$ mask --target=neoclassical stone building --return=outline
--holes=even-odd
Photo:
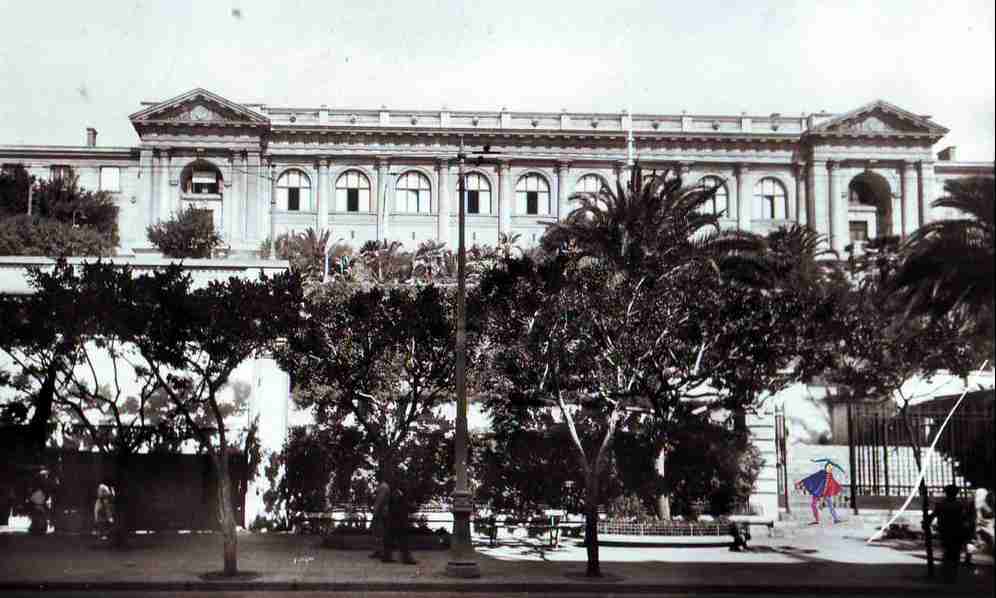
[[[149,102],[129,117],[140,139],[133,147],[99,147],[95,130],[88,128],[86,146],[0,146],[0,165],[22,164],[38,178],[78,175],[84,188],[110,191],[120,207],[121,259],[142,270],[163,264],[146,237],[146,227],[188,205],[209,211],[235,257],[251,258],[264,240],[291,230],[330,229],[332,237],[357,246],[372,239],[400,240],[411,248],[428,238],[455,245],[458,202],[455,157],[462,141],[471,155],[487,144],[493,153],[485,164],[467,163],[467,243],[495,243],[499,233],[518,234],[525,245],[537,241],[545,226],[570,212],[573,191],[594,191],[617,176],[628,177],[628,165],[635,156],[646,169],[678,167],[689,184],[700,181],[719,187],[713,205],[726,227],[764,233],[789,222],[807,223],[828,238],[833,249],[884,234],[908,234],[927,221],[948,216],[930,206],[948,178],[994,174],[993,162],[956,162],[954,147],[934,152],[947,130],[930,119],[878,100],[841,115],[695,115],[607,114],[486,111],[304,108],[239,104],[199,88],[163,102]],[[289,407],[289,379],[270,359],[258,358],[237,372],[253,390],[253,409],[268,426],[261,432],[267,449],[278,451],[294,416]],[[766,462],[751,501],[771,513],[778,512],[773,415],[767,412],[750,418],[749,425]],[[281,264],[228,259],[187,263],[198,278],[253,274]],[[0,292],[28,292],[23,269],[46,258],[1,258]]]
[[[86,188],[110,190],[119,199],[123,254],[154,252],[145,235],[145,227],[187,205],[209,210],[235,255],[249,255],[265,240],[288,230],[331,229],[332,237],[357,246],[370,239],[398,239],[411,247],[428,238],[455,244],[457,203],[455,156],[462,138],[470,154],[487,144],[494,153],[484,165],[467,164],[468,243],[495,243],[499,232],[520,235],[521,243],[532,244],[542,235],[543,223],[561,218],[571,210],[570,195],[577,190],[596,190],[604,180],[612,183],[635,155],[646,169],[679,166],[688,183],[700,181],[721,187],[712,208],[722,213],[723,225],[763,233],[788,222],[807,223],[828,237],[834,249],[881,234],[908,234],[926,221],[946,216],[930,206],[949,177],[993,173],[993,162],[956,162],[954,149],[933,150],[948,130],[925,117],[878,100],[841,115],[673,115],[458,111],[404,111],[385,108],[354,110],[239,104],[199,88],[163,102],[149,102],[129,117],[141,141],[135,147],[102,147],[96,144],[96,130],[88,129],[86,146],[0,146],[0,164],[25,164],[36,177],[62,176],[72,169]]]

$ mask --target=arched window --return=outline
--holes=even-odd
[[[201,195],[220,195],[223,181],[220,170],[211,163],[204,161],[197,161],[185,167],[181,173],[181,188],[184,194]]]
[[[311,211],[310,180],[304,172],[295,169],[286,171],[279,177],[276,187],[277,194],[276,201],[278,210],[293,211]]]
[[[754,198],[753,219],[782,219],[787,218],[787,195],[785,189],[780,182],[773,178],[767,177],[756,182],[754,189]]]
[[[588,174],[579,178],[575,186],[575,192],[598,193],[601,189],[604,182],[602,178],[595,174]]]
[[[575,193],[589,193],[598,194],[605,183],[603,178],[596,174],[588,174],[579,178],[575,185]],[[569,209],[574,210],[580,207],[580,203],[576,198],[569,200]],[[600,206],[602,201],[598,201]]]
[[[552,211],[550,203],[550,194],[549,185],[545,179],[538,174],[532,173],[520,178],[516,186],[516,196],[517,200],[516,213],[528,215],[550,215]]]
[[[708,189],[716,189],[714,197],[700,208],[704,212],[714,214],[723,218],[730,218],[732,217],[728,209],[728,191],[722,179],[716,176],[707,176],[700,179],[699,184]]]
[[[370,195],[370,183],[368,179],[362,172],[355,170],[348,170],[338,177],[336,184],[336,212],[371,212]]]
[[[492,214],[491,189],[490,183],[486,177],[478,173],[470,173],[465,176],[466,206],[466,212],[469,214],[481,214],[488,215]]]
[[[400,213],[431,213],[431,187],[428,177],[416,171],[410,171],[403,174],[398,178],[396,186],[396,211]]]

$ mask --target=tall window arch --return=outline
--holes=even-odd
[[[400,176],[397,181],[395,199],[397,213],[431,213],[431,187],[428,177],[418,171],[408,171]]]
[[[518,181],[516,187],[516,213],[530,215],[549,215],[553,213],[550,200],[550,190],[547,180],[534,172],[523,176]]]
[[[722,179],[716,176],[709,175],[700,179],[699,184],[708,189],[715,189],[715,194],[708,202],[701,207],[702,211],[720,216],[724,218],[730,218],[728,195],[728,190]]]
[[[357,170],[348,170],[340,175],[336,182],[336,212],[371,212],[370,192],[371,188],[369,180],[364,173]]]
[[[278,178],[276,188],[277,193],[276,200],[276,206],[277,210],[294,211],[312,211],[310,179],[303,171],[296,169],[286,171]]]
[[[787,218],[787,194],[783,185],[776,179],[769,177],[765,177],[756,182],[754,189],[754,199],[753,218],[758,219],[782,219]]]
[[[479,173],[470,173],[465,176],[466,206],[466,212],[469,214],[479,214],[488,215],[492,214],[491,186],[489,180],[483,175]]]

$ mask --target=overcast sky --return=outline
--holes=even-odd
[[[200,86],[236,101],[303,107],[440,109],[513,110],[615,112],[631,107],[635,112],[727,114],[798,114],[823,110],[842,113],[879,98],[919,114],[928,114],[952,131],[937,146],[957,145],[960,160],[994,160],[996,40],[993,2],[863,1],[859,2],[601,1],[417,1],[380,2],[207,0],[56,2],[44,0],[0,0],[3,33],[0,37],[0,144],[83,144],[86,125],[100,130],[99,145],[134,145],[138,140],[126,117],[145,100],[163,100]]]

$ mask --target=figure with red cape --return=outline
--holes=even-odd
[[[804,490],[812,496],[811,507],[814,519],[809,525],[819,525],[819,514],[821,502],[825,503],[828,507],[834,524],[839,523],[841,520],[834,508],[833,497],[841,493],[842,485],[834,478],[833,469],[837,468],[843,475],[844,469],[829,459],[813,459],[813,463],[820,463],[824,466],[818,471],[795,483],[797,489]]]

